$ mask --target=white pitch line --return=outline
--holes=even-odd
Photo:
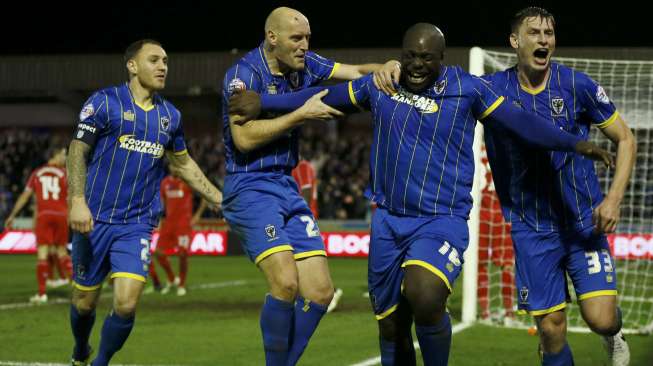
[[[44,306],[55,304],[61,304],[70,303],[70,299],[66,298],[58,298],[50,300],[45,304],[38,304],[27,302],[3,304],[0,304],[0,311],[24,308]],[[247,284],[248,282],[244,280],[235,280],[233,281],[228,281],[212,283],[208,283],[189,286],[190,289],[193,290],[199,289],[200,290],[211,289],[235,286],[241,286]],[[103,298],[112,296],[112,293],[105,293],[100,296]],[[1,362],[5,362],[0,360],[0,365],[0,366],[4,365]],[[148,295],[147,293],[142,295]]]
[[[349,366],[373,366],[381,364],[381,356],[376,357],[370,358],[355,364]],[[455,334],[471,326],[471,323],[460,323],[452,326],[452,334]],[[417,351],[420,347],[418,341],[414,341],[413,345]]]

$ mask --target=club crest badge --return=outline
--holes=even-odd
[[[268,236],[268,241],[272,241],[278,238],[276,234],[276,229],[274,225],[270,224],[269,224],[265,227],[265,231],[267,238]]]
[[[555,97],[551,99],[551,107],[555,115],[561,115],[564,109],[564,101],[561,97]]]
[[[527,287],[522,287],[519,291],[520,304],[528,304],[528,301],[529,291]]]
[[[160,122],[162,130],[167,131],[170,127],[170,121],[169,117],[165,116],[164,116],[160,118]]]
[[[435,84],[434,90],[436,94],[442,94],[442,93],[446,87],[447,83],[447,80],[445,79]]]

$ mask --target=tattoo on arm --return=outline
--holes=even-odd
[[[78,140],[73,140],[70,144],[66,164],[69,195],[71,197],[80,196],[84,196],[85,189],[87,168],[86,161],[92,147]]]

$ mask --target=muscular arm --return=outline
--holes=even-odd
[[[28,188],[28,189],[24,190],[18,198],[13,208],[10,213],[5,220],[4,226],[8,228],[12,227],[13,221],[16,216],[24,207],[29,201],[34,191]]]
[[[353,80],[363,76],[380,70],[385,64],[369,63],[371,64],[361,64],[357,65],[345,64],[340,64],[337,70],[333,73],[332,78],[340,80]]]
[[[297,110],[275,118],[271,119],[251,120],[241,125],[238,116],[230,115],[229,122],[234,143],[240,152],[245,153],[255,150],[275,140],[303,123],[304,119],[301,111]]]
[[[170,169],[174,171],[177,176],[181,178],[213,206],[216,208],[221,204],[222,198],[222,194],[206,177],[194,160],[186,153],[176,155],[172,152],[166,151],[166,156],[170,164]]]
[[[383,64],[363,64],[357,65],[341,64],[335,72],[332,77],[336,79],[350,81],[361,77],[370,73],[374,73],[373,77],[373,81],[376,87],[388,95],[396,94],[395,84],[398,84],[401,72],[400,68],[401,64],[396,60],[390,60]]]
[[[619,219],[620,211],[620,206],[626,188],[632,172],[636,157],[636,144],[635,139],[630,129],[622,118],[618,116],[615,122],[609,126],[601,130],[604,135],[617,145],[616,167],[610,188],[604,200],[594,211],[594,222],[598,230],[604,232],[614,232]]]
[[[84,142],[77,140],[73,140],[70,144],[66,161],[67,176],[69,197],[69,221],[72,229],[81,233],[87,233],[91,231],[93,227],[93,222],[91,214],[85,199],[85,190],[87,167],[86,162],[92,147]]]
[[[230,114],[229,121],[234,143],[239,151],[246,153],[257,149],[275,140],[303,123],[306,119],[314,119],[325,120],[344,115],[343,113],[323,103],[320,99],[327,94],[327,91],[320,91],[312,95],[310,95],[294,108],[286,109],[293,111],[273,119],[261,120],[250,120],[246,123],[243,123],[250,118],[235,114]],[[232,108],[231,104],[233,100],[233,95],[230,99],[230,113],[238,108]],[[260,102],[256,113],[252,113],[253,116],[257,116],[260,111]],[[251,95],[255,95],[256,93],[249,91],[245,91]],[[245,113],[245,115],[250,115],[250,113]]]

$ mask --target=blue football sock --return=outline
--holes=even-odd
[[[262,310],[260,320],[260,324],[262,332],[266,361],[266,366],[285,366],[287,362],[290,340],[290,336],[294,312],[293,307],[293,303],[274,298],[271,294],[267,294]]]
[[[425,366],[446,366],[448,363],[448,358],[451,345],[451,340],[452,332],[449,314],[445,313],[439,324],[432,326],[426,326],[416,325],[415,328]]]
[[[572,352],[568,344],[566,343],[562,350],[558,353],[554,354],[546,353],[543,354],[542,366],[572,366],[574,365]]]
[[[291,343],[287,365],[294,366],[298,361],[320,321],[326,312],[327,307],[305,299],[298,296],[294,310],[294,318],[293,331],[291,335]]]
[[[75,343],[72,358],[76,360],[82,360],[88,357],[89,349],[88,341],[95,321],[95,310],[94,310],[87,314],[80,314],[75,306],[71,304],[70,311],[70,319],[71,327]]]
[[[108,365],[110,360],[115,353],[122,348],[130,333],[134,324],[135,317],[125,318],[120,317],[112,311],[105,319],[101,334],[100,345],[97,358],[92,362],[92,366],[103,366]]]
[[[381,337],[379,339],[381,355],[381,366],[395,366],[395,359],[396,349],[395,342],[386,340]]]

